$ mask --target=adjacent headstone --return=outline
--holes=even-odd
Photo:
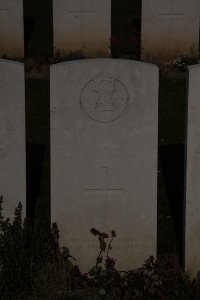
[[[199,199],[200,195],[200,130],[200,71],[200,64],[189,68],[188,102],[187,139],[187,150],[186,183],[186,206],[185,229],[185,269],[193,274],[200,270],[200,203]]]
[[[0,139],[0,193],[3,197],[3,216],[10,217],[12,218],[16,207],[21,202],[23,206],[23,215],[25,215],[26,207],[26,176],[25,169],[26,171],[25,160],[25,97],[24,74],[24,65],[21,63],[4,60],[0,60]]]
[[[24,36],[23,13],[23,0],[0,0],[0,56],[6,56],[10,58],[24,58]]]
[[[108,57],[110,54],[111,23],[111,0],[53,0],[53,12],[54,44],[54,55],[58,52],[62,55],[68,55],[72,53],[79,55],[83,55],[86,57]]]
[[[176,58],[179,53],[190,53],[192,48],[194,54],[198,54],[199,42],[199,16],[200,4],[199,0],[142,0],[142,33],[141,38],[142,58],[155,61],[166,60],[170,60]]]
[[[67,246],[76,258],[82,270],[88,271],[90,267],[94,266],[99,249],[98,239],[89,232],[93,227],[101,231],[109,233],[114,229],[118,236],[113,242],[112,256],[117,259],[117,268],[124,269],[139,267],[151,255],[156,256],[157,214],[157,130],[158,116],[158,68],[150,64],[125,60],[103,59],[96,59],[62,63],[51,66],[51,176],[52,222],[57,222],[61,239],[61,246]]]

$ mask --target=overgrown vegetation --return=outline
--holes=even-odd
[[[172,62],[172,66],[182,72],[188,71],[187,70],[188,66],[192,65],[197,64],[200,62],[199,55],[196,54],[196,50],[195,52],[194,49],[191,49],[189,53],[184,53],[184,52],[179,54],[176,59]]]
[[[22,207],[21,202],[15,210],[14,218],[12,222],[9,218],[4,218],[2,214],[2,196],[0,199],[0,296],[1,300],[26,298],[30,296],[39,297],[38,299],[49,299],[50,294],[52,298],[60,292],[58,291],[69,291],[69,272],[72,266],[68,258],[70,257],[69,252],[67,248],[60,249],[58,244],[59,236],[58,230],[56,224],[52,224],[52,229],[48,231],[36,225],[38,224],[32,225],[28,219],[22,220]]]
[[[93,268],[87,274],[82,274],[74,258],[70,255],[67,247],[59,248],[59,232],[56,223],[52,224],[51,230],[45,230],[36,224],[32,226],[28,219],[22,220],[22,207],[21,202],[15,210],[13,221],[8,218],[4,218],[2,212],[2,196],[0,199],[0,290],[1,300],[21,300],[25,299],[34,300],[65,300],[70,299],[107,300],[176,300],[200,300],[200,273],[193,279],[189,274],[182,272],[178,264],[173,261],[170,257],[161,257],[156,260],[151,256],[140,269],[125,271],[118,271],[115,266],[116,260],[109,255],[112,248],[112,242],[116,235],[115,230],[111,231],[110,239],[107,233],[101,232],[94,228],[91,229],[91,233],[97,237],[99,241],[100,250]]]

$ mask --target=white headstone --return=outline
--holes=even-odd
[[[16,58],[24,58],[24,36],[23,13],[23,0],[0,0],[0,57],[4,56]]]
[[[185,269],[193,274],[200,270],[200,200],[199,202],[200,194],[200,64],[189,68],[188,102],[187,146],[186,186],[186,207],[185,230]]]
[[[193,47],[194,53],[198,54],[199,42],[199,14],[200,4],[199,0],[142,0],[142,34],[141,38],[142,56],[143,59],[151,59],[155,61],[164,60],[170,60],[176,58],[179,53],[189,53]]]
[[[3,216],[9,217],[13,217],[14,211],[20,201],[22,203],[24,215],[26,210],[26,176],[25,169],[26,171],[25,160],[25,97],[24,74],[24,65],[21,63],[4,60],[0,60],[0,139],[0,193],[3,197]]]
[[[86,57],[108,57],[110,54],[111,23],[111,0],[53,0],[53,12],[54,44],[54,51],[55,55],[58,51],[62,54],[68,55],[71,51],[75,53],[80,51]]]
[[[82,270],[86,271],[95,264],[98,251],[98,239],[90,234],[90,229],[94,228],[109,233],[114,229],[118,236],[113,243],[112,257],[117,258],[117,268],[124,269],[139,267],[151,255],[156,256],[157,214],[157,151],[158,95],[158,69],[155,65],[125,60],[97,59],[63,63],[51,66],[51,176],[52,222],[57,222],[60,232],[62,246],[68,246],[75,257]]]

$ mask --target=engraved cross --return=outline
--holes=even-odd
[[[103,223],[103,227],[104,229],[107,225],[107,201],[108,195],[118,195],[123,194],[124,190],[123,188],[109,188],[108,185],[107,181],[108,175],[108,168],[106,167],[102,167],[101,174],[101,187],[93,188],[85,188],[86,195],[98,195],[100,194],[102,199],[104,203],[104,212]]]
[[[80,8],[78,9],[74,9],[70,8],[69,11],[69,13],[74,14],[80,14],[78,15],[87,14],[92,14],[96,11],[94,9],[90,8],[85,8],[84,2],[81,1],[80,4]]]
[[[175,20],[178,18],[182,18],[184,15],[184,13],[180,12],[176,12],[175,9],[174,5],[174,1],[177,1],[175,0],[168,0],[169,2],[169,11],[167,12],[163,12],[159,13],[159,17],[161,18],[165,18],[169,19],[170,23],[169,24],[169,33],[171,34],[173,30],[173,26],[172,22],[175,18]]]
[[[3,0],[3,4],[1,0],[0,3],[1,1],[0,6],[0,12],[6,12],[7,11],[6,4],[6,0],[4,2]]]
[[[84,19],[85,15],[93,15],[95,12],[93,0],[91,1],[93,2],[88,2],[91,4],[89,5],[87,4],[87,0],[85,4],[85,0],[81,0],[79,4],[79,9],[73,8],[73,6],[69,8],[68,12],[73,15],[80,18],[80,30],[81,38],[83,39],[82,35],[84,30]],[[84,39],[82,42],[84,43]]]
[[[0,8],[0,12],[6,12],[8,10],[5,8]]]

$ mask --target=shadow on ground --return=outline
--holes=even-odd
[[[164,183],[166,190],[168,201],[172,219],[174,224],[176,236],[180,264],[183,265],[183,234],[184,230],[183,226],[184,202],[184,156],[185,144],[175,144],[173,145],[164,145],[159,147],[159,156],[161,171],[163,178]],[[169,236],[165,238],[170,238]]]

